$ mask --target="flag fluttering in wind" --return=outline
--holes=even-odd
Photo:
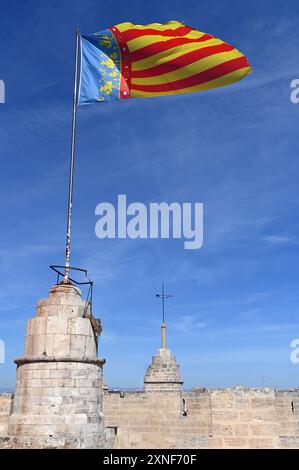
[[[71,234],[76,126],[78,105],[132,98],[152,97],[201,91],[224,86],[237,82],[250,73],[251,67],[246,57],[233,46],[215,37],[175,21],[171,21],[166,24],[154,23],[146,25],[135,25],[129,22],[122,23],[97,33],[81,36],[77,29],[76,36],[76,44],[72,125],[71,153],[68,200],[65,269],[64,282],[69,283]]]
[[[237,82],[250,73],[251,68],[247,59],[243,54],[231,45],[215,37],[184,25],[176,21],[171,21],[166,24],[155,23],[147,25],[134,25],[128,22],[117,25],[95,34],[81,36],[81,73],[78,104],[83,104],[129,98],[152,97],[173,94],[196,92],[224,86]]]

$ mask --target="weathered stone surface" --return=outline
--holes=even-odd
[[[72,286],[61,284],[52,288],[48,299],[38,302],[36,318],[28,321],[25,342],[25,357],[18,360],[16,392],[13,404],[13,411],[9,419],[9,446],[15,448],[97,448],[101,445],[106,446],[102,408],[102,361],[97,359],[97,350],[93,331],[90,320],[83,317],[84,312],[89,312],[79,290]],[[0,396],[0,437],[6,437],[9,412],[5,410],[6,430],[2,427],[1,408],[4,398]],[[110,432],[109,441],[113,440]]]
[[[0,394],[0,448],[9,448],[10,445],[9,440],[8,426],[9,422],[9,417],[11,413],[13,395],[10,393]]]
[[[103,384],[102,371],[102,362],[97,360],[97,351],[90,320],[82,317],[87,308],[78,290],[71,286],[61,285],[52,288],[48,299],[38,302],[37,317],[28,321],[25,342],[25,357],[18,361],[16,394],[13,401],[11,394],[0,395],[0,448],[113,448],[141,448],[150,449],[173,448],[181,449],[226,448],[299,448],[299,390],[246,389],[240,386],[233,389],[221,389],[209,390],[200,386],[184,393],[181,386],[179,366],[170,351],[164,347],[154,357],[145,375],[144,390],[132,392],[112,392]],[[104,429],[102,406],[108,428]]]
[[[60,396],[27,396],[24,402],[22,394],[28,393],[28,388],[24,387],[19,397],[14,400],[18,407],[22,406],[22,411],[24,418],[17,442],[8,440],[7,433],[8,415],[12,400],[11,395],[0,396],[0,447],[19,446],[22,439],[23,447],[54,447],[89,446],[127,448],[233,448],[299,448],[299,429],[297,417],[294,411],[299,397],[292,391],[267,391],[252,389],[244,389],[242,393],[235,389],[213,390],[195,389],[190,392],[167,391],[105,392],[103,401],[105,417],[108,428],[98,439],[94,438],[104,417],[98,411],[100,406],[96,395],[90,396],[89,391],[95,378],[84,380],[83,369],[73,369],[73,364],[67,364],[68,370],[74,378],[52,378],[51,381],[83,379],[78,385],[78,393],[69,385],[65,387],[49,387],[50,393],[59,393]],[[256,417],[256,411],[264,408],[267,413],[263,416]],[[79,430],[88,432],[85,441],[79,434]],[[114,427],[119,427],[115,442]],[[60,436],[62,432],[67,434],[67,440]],[[266,406],[261,405],[264,396]],[[40,431],[31,431],[33,426]],[[61,369],[55,370],[59,372],[65,372]],[[71,428],[74,435],[70,437]]]
[[[267,389],[246,389],[240,387],[233,389],[221,389],[217,390],[197,389],[187,392],[155,390],[148,391],[112,393],[106,390],[103,397],[103,408],[107,425],[118,427],[115,445],[119,448],[268,448],[299,448],[299,422],[295,412],[298,400],[296,391],[278,391]]]
[[[180,379],[180,369],[175,357],[171,353],[169,349],[162,348],[158,350],[157,354],[152,358],[152,364],[148,368],[144,380],[144,389],[147,391],[162,390],[176,390],[180,391],[182,383]]]

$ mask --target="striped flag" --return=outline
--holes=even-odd
[[[155,23],[147,25],[135,25],[128,22],[117,25],[95,34],[81,37],[81,73],[78,104],[83,104],[129,98],[152,97],[202,91],[227,85],[237,82],[250,73],[251,67],[246,57],[233,46],[215,37],[184,25],[176,21],[171,21],[166,24]]]

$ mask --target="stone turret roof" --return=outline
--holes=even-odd
[[[180,367],[176,360],[175,356],[171,354],[170,349],[162,348],[158,350],[157,354],[153,356],[151,365],[148,368],[144,380],[144,386],[145,390],[180,390],[182,383],[180,379]]]

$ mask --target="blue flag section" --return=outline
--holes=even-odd
[[[111,31],[106,30],[89,36],[81,36],[81,74],[79,89],[78,105],[90,104],[92,103],[116,100],[120,99],[121,77],[121,57],[118,44]]]

